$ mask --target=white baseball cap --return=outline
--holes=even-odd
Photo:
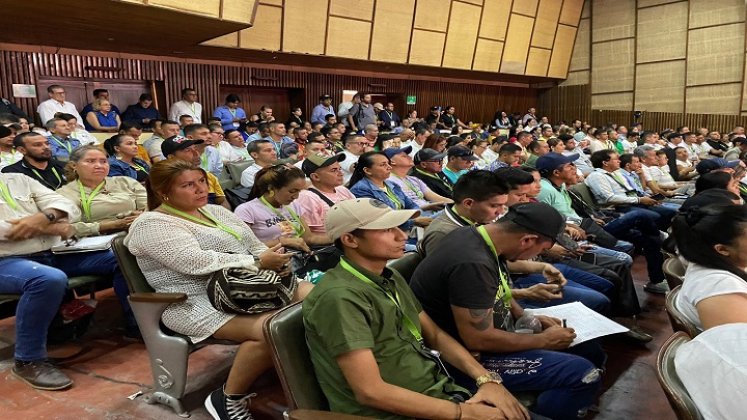
[[[346,233],[351,232],[357,229],[373,230],[382,229],[387,229],[399,226],[420,214],[420,210],[394,210],[381,201],[370,198],[357,198],[339,202],[327,211],[325,227],[327,233],[334,241]]]

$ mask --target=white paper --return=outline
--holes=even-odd
[[[575,302],[551,307],[536,309],[526,309],[531,315],[543,315],[566,320],[566,326],[575,330],[576,337],[570,347],[603,336],[627,332],[629,329],[588,308],[579,302]]]
[[[61,241],[50,249],[54,253],[65,253],[88,252],[104,250],[111,248],[111,243],[114,237],[118,236],[118,234],[113,234],[111,235],[94,236],[82,238],[74,244],[66,245],[66,241]]]

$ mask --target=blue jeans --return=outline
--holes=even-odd
[[[568,281],[562,292],[563,298],[545,302],[522,299],[518,301],[523,307],[534,308],[542,308],[579,301],[594,311],[604,314],[609,313],[611,305],[610,295],[614,292],[614,284],[599,276],[562,264],[552,264],[565,276]],[[546,279],[540,274],[531,274],[513,280],[514,286],[520,288],[527,288],[539,283],[546,283]]]
[[[637,248],[642,249],[642,253],[646,257],[649,280],[655,284],[664,280],[664,274],[662,268],[663,260],[663,256],[661,252],[661,245],[660,230],[657,222],[661,217],[658,213],[648,210],[635,207],[631,207],[628,211],[604,226],[605,231],[620,239],[633,243]]]
[[[64,255],[55,255],[50,252],[46,252],[23,256],[0,258],[0,293],[22,294],[16,310],[16,334],[15,359],[23,361],[36,361],[46,359],[46,349],[47,331],[52,320],[57,313],[67,288],[68,276],[97,275],[112,276],[114,289],[125,312],[125,319],[129,328],[136,325],[127,297],[129,291],[112,250]]]
[[[632,266],[633,262],[632,258],[626,251],[622,251],[614,249],[610,249],[595,245],[592,244],[589,252],[599,255],[603,255],[611,257],[625,263],[628,267]],[[618,241],[619,244],[622,244],[623,249],[627,248],[632,251],[633,245],[627,242],[623,241]]]
[[[579,410],[589,407],[594,401],[601,385],[601,373],[606,357],[598,343],[591,341],[569,348],[565,352],[546,350],[529,350],[504,354],[482,354],[480,362],[488,370],[499,373],[503,379],[504,386],[511,392],[536,391],[541,392],[532,411],[540,415],[556,420],[577,419]]]

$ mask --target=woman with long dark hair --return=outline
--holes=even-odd
[[[136,140],[131,136],[124,134],[118,134],[104,141],[104,147],[109,157],[109,176],[126,176],[134,179],[143,184],[147,178],[150,168],[146,162],[138,157],[138,146]]]

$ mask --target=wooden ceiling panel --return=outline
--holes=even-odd
[[[521,14],[534,17],[536,13],[539,0],[515,0],[513,3],[512,12]]]
[[[224,0],[220,3],[222,4],[221,18],[225,20],[229,20],[244,23],[251,24],[257,4],[257,0]]]
[[[473,69],[476,70],[494,72],[498,72],[499,70],[504,43],[499,41],[495,41],[486,39],[478,39],[475,54],[473,65]]]
[[[413,31],[409,59],[409,63],[428,66],[435,66],[440,67],[442,60],[446,34],[436,32],[414,29]]]
[[[330,14],[339,17],[347,17],[369,21],[372,21],[374,0],[330,0]]]
[[[282,13],[282,8],[261,4],[259,4],[257,8],[255,23],[253,27],[240,31],[239,42],[240,48],[275,51],[279,51],[281,47]]]
[[[379,61],[399,63],[406,63],[412,30],[410,24],[403,24],[403,22],[411,22],[415,11],[415,0],[376,0],[376,18],[374,23],[371,46],[370,59]]]
[[[553,45],[556,30],[563,0],[541,0],[539,6],[532,36],[531,45],[535,47],[540,47],[550,49]]]
[[[529,51],[525,73],[527,75],[543,77],[547,75],[549,65],[552,51],[544,49],[531,47]]]
[[[475,23],[480,21],[481,7],[459,2],[453,2],[443,59],[443,66],[452,68],[471,69],[473,58],[478,29],[479,29]]]
[[[196,2],[179,0],[148,0],[148,5],[167,8],[179,11],[193,13],[205,16],[217,18],[220,17],[220,6],[221,0],[201,0],[200,2]]]
[[[517,74],[525,74],[526,64],[534,19],[526,16],[512,14],[508,31],[500,70],[504,73]]]
[[[371,33],[371,23],[361,21],[330,16],[327,32],[327,42],[326,51],[329,56],[367,60],[369,55],[369,44]]]
[[[483,7],[482,18],[480,28],[479,36],[483,38],[487,38],[501,41],[505,40],[511,8],[512,0],[487,0]]]
[[[446,32],[448,24],[451,2],[450,0],[418,0],[417,2],[414,29],[422,29]]]
[[[577,26],[581,15],[584,8],[585,4],[584,0],[564,0],[562,5],[562,9],[559,18],[558,22],[562,24],[573,26]]]
[[[324,54],[326,42],[325,35],[329,0],[285,0],[283,23],[283,51],[310,54]],[[310,26],[309,22],[318,22]]]

